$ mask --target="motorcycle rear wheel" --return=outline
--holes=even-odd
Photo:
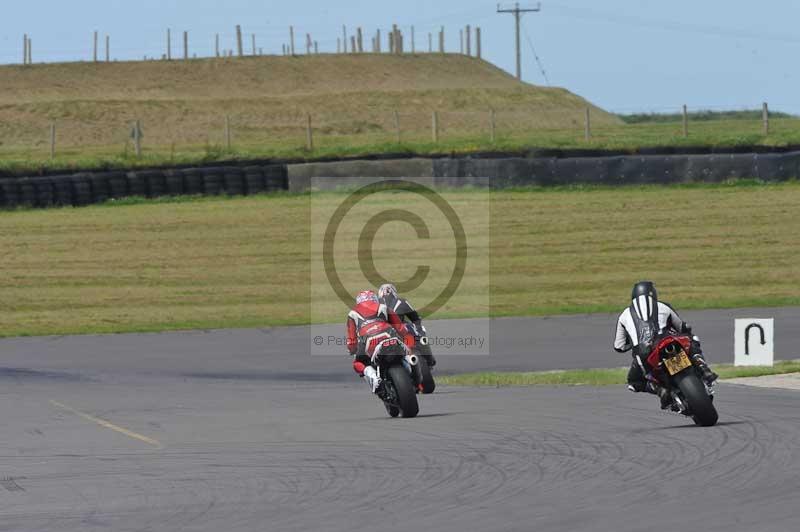
[[[399,408],[396,407],[385,403],[384,404],[387,412],[390,417],[395,418],[399,416],[400,412]]]
[[[388,371],[388,375],[396,390],[399,410],[403,418],[412,418],[417,416],[419,409],[415,388],[410,375],[403,366],[391,366]]]
[[[705,386],[694,372],[688,372],[674,376],[675,382],[681,391],[688,404],[692,414],[692,418],[697,425],[708,427],[715,425],[718,420],[718,413],[712,402],[712,398],[708,394]]]

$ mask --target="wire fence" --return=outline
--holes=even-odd
[[[131,157],[147,156],[170,157],[178,153],[216,156],[222,152],[265,157],[302,154],[342,154],[401,151],[465,151],[532,147],[551,148],[592,148],[682,145],[800,144],[800,119],[779,114],[772,117],[766,104],[760,113],[724,114],[712,120],[701,114],[692,114],[688,108],[670,117],[627,123],[618,117],[590,107],[565,110],[488,110],[483,111],[366,109],[344,114],[335,109],[309,114],[300,109],[287,108],[278,112],[260,113],[241,108],[224,115],[211,110],[195,114],[157,106],[137,116],[120,116],[118,121],[111,121],[103,114],[49,121],[45,116],[34,115],[21,122],[0,120],[0,154],[34,159],[116,156]]]

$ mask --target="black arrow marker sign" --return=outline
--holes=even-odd
[[[749,337],[751,329],[756,328],[760,331],[760,339],[761,345],[766,345],[765,336],[765,332],[762,326],[756,323],[752,323],[746,327],[745,332],[745,355],[749,355]]]

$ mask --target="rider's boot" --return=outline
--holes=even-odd
[[[378,395],[382,390],[382,381],[379,376],[375,368],[371,366],[367,366],[364,370],[364,377],[367,381],[371,388],[372,392]]]
[[[702,355],[698,353],[692,356],[693,362],[694,360],[696,366],[700,371],[702,379],[709,385],[713,384],[717,380],[719,376],[714,372],[710,368],[704,359]]]
[[[671,392],[666,388],[652,382],[648,382],[646,386],[645,391],[658,396],[660,398],[661,406],[662,411],[668,409],[673,405],[673,400]]]

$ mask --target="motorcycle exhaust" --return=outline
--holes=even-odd
[[[411,367],[416,366],[418,363],[418,359],[417,355],[413,354],[409,355],[406,355],[406,360]]]

